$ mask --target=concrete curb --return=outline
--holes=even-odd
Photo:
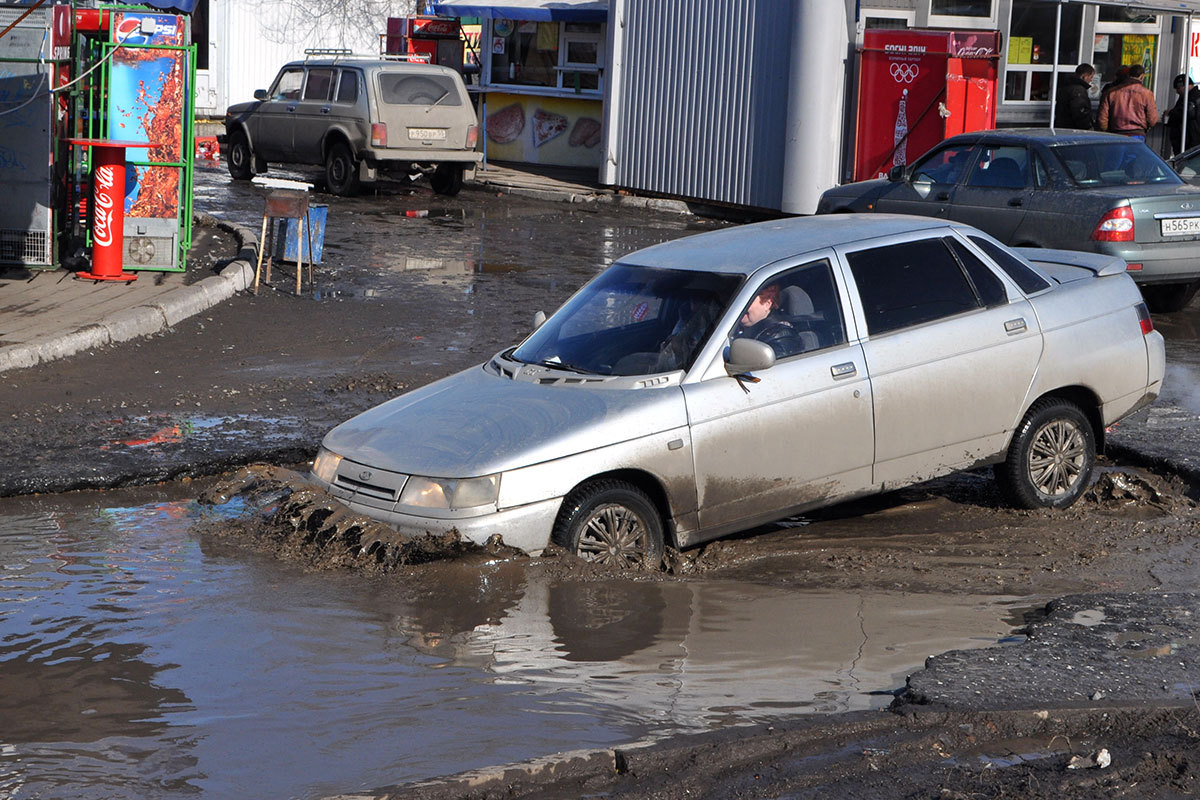
[[[153,301],[112,313],[84,326],[36,343],[24,343],[0,348],[0,372],[30,367],[108,345],[158,333],[231,297],[252,284],[258,245],[257,234],[245,228],[219,220],[207,214],[198,213],[196,223],[220,228],[234,235],[240,245],[237,257],[217,274],[193,284],[172,289]]]

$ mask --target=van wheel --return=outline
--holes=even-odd
[[[228,166],[231,177],[236,180],[248,180],[253,177],[252,162],[253,158],[249,143],[245,133],[239,129],[229,135]]]
[[[617,480],[599,480],[579,486],[565,498],[551,535],[555,542],[583,560],[621,568],[658,567],[664,555],[663,523],[658,510],[648,495],[633,485]]]
[[[444,163],[438,165],[430,179],[433,190],[439,194],[447,196],[454,196],[458,194],[463,185],[464,168],[458,164],[448,164]]]
[[[1140,287],[1144,299],[1150,311],[1157,313],[1171,313],[1179,311],[1186,307],[1192,300],[1200,289],[1200,280],[1188,283],[1179,283],[1145,286]]]
[[[1083,411],[1076,404],[1057,398],[1045,398],[1034,404],[1016,430],[1004,462],[996,466],[995,474],[1002,493],[1012,505],[1023,508],[1066,508],[1073,504],[1086,489],[1096,461],[1096,443],[1092,426]]]
[[[340,196],[352,196],[357,193],[359,184],[358,173],[358,165],[347,145],[342,142],[335,142],[330,145],[326,157],[325,173],[327,188],[330,193]]]

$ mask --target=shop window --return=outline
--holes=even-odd
[[[864,29],[869,30],[885,29],[896,30],[903,30],[911,27],[913,21],[912,12],[903,12],[899,15],[894,16],[880,10],[871,9],[871,14],[864,17]]]
[[[1157,16],[1137,8],[1126,6],[1111,6],[1101,5],[1099,9],[1098,21],[1102,23],[1109,22],[1132,24],[1157,24],[1158,20]]]
[[[601,23],[559,23],[494,19],[490,47],[491,69],[491,83],[542,87],[592,92],[600,92],[603,64],[604,32]]]
[[[992,17],[992,0],[931,0],[930,14],[940,16],[979,17],[988,18]]]
[[[1093,82],[1093,98],[1099,97],[1099,87],[1115,80],[1120,67],[1139,63],[1145,68],[1146,76],[1143,82],[1149,89],[1154,90],[1154,78],[1157,55],[1158,36],[1154,34],[1132,33],[1096,33],[1093,51],[1093,63],[1096,69],[1096,78]]]
[[[1005,102],[1046,102],[1050,100],[1052,82],[1056,76],[1070,73],[1080,61],[1083,6],[1076,4],[1061,5],[1061,23],[1058,52],[1054,52],[1057,6],[1036,0],[1014,0],[1011,10],[1005,83]]]

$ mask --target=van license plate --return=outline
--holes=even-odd
[[[1161,230],[1161,235],[1166,236],[1191,235],[1200,235],[1200,217],[1186,217],[1184,218],[1172,218],[1160,220]]]
[[[446,129],[408,128],[408,138],[415,140],[446,140]]]

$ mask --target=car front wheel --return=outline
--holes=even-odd
[[[342,142],[335,142],[329,147],[326,157],[326,166],[325,170],[327,189],[333,194],[340,196],[352,196],[358,192],[358,165],[348,146]]]
[[[566,497],[554,527],[553,540],[573,554],[587,561],[623,568],[656,567],[661,562],[664,552],[663,522],[653,502],[643,491],[628,483],[616,480],[597,480],[577,488]]]
[[[230,134],[228,150],[228,166],[231,177],[237,180],[248,180],[253,177],[252,160],[252,154],[246,134],[239,130]]]
[[[1177,283],[1147,286],[1142,286],[1141,291],[1149,309],[1156,313],[1170,313],[1180,311],[1188,305],[1200,289],[1200,281],[1185,283]]]
[[[1086,489],[1096,461],[1096,442],[1091,424],[1081,409],[1072,402],[1056,398],[1047,398],[1034,403],[1015,433],[1005,461],[995,468],[996,478],[1005,497],[1015,506],[1025,508],[1066,508],[1073,504]]]
[[[432,187],[436,193],[448,196],[453,196],[458,194],[463,185],[464,167],[459,164],[443,164],[438,165],[430,179]]]

